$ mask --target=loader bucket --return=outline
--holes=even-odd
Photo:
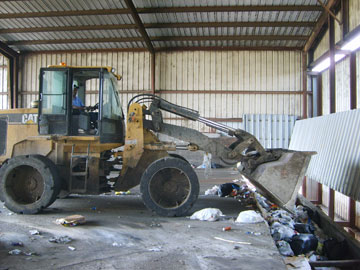
[[[298,192],[303,180],[312,155],[316,154],[316,152],[304,152],[285,150],[281,150],[281,156],[279,160],[271,162],[264,163],[260,165],[249,175],[245,175],[257,188],[259,192],[273,202],[291,212],[294,212],[294,206]]]

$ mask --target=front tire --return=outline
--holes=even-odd
[[[8,209],[16,213],[25,214],[36,214],[54,202],[60,190],[60,179],[56,167],[53,162],[45,157],[38,155],[30,155],[28,156],[18,156],[11,159],[4,163],[0,169],[0,198]]]
[[[146,207],[162,216],[183,216],[189,211],[197,199],[199,192],[199,184],[197,176],[190,164],[182,159],[170,157],[166,157],[157,160],[150,164],[141,176],[140,189],[144,203]]]

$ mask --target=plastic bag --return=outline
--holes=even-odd
[[[218,194],[220,197],[231,196],[235,196],[237,195],[239,190],[240,190],[240,186],[236,184],[232,183],[225,183],[220,185],[220,189]]]
[[[281,255],[286,256],[294,256],[294,252],[293,252],[289,243],[285,241],[281,240],[282,241],[278,241],[276,244]]]
[[[264,220],[262,216],[258,213],[253,210],[249,210],[245,211],[241,211],[236,220],[236,222],[241,223],[256,223],[263,222]]]
[[[293,251],[296,256],[300,254],[305,254],[313,250],[316,250],[318,244],[318,240],[315,235],[311,234],[300,234],[293,236],[291,240],[290,245]]]
[[[193,220],[195,219],[203,221],[216,221],[222,216],[223,216],[222,212],[218,209],[214,208],[205,208],[194,213],[194,214],[189,218]]]
[[[271,234],[274,240],[276,241],[283,240],[288,241],[295,235],[295,231],[291,228],[285,225],[275,222],[271,227]]]
[[[210,189],[208,189],[205,191],[205,195],[218,195],[220,190],[219,186],[216,185],[214,186]]]
[[[299,233],[307,233],[314,234],[315,228],[312,224],[296,223],[294,225],[294,229]]]

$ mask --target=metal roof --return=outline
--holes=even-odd
[[[116,49],[126,49],[158,51],[204,48],[209,49],[279,49],[300,50],[305,47],[325,10],[320,3],[326,4],[335,0],[230,0],[222,1],[210,0],[206,1],[196,0],[125,0],[121,1],[113,0],[54,0],[12,1],[0,1],[0,42],[11,49],[22,52],[37,51]]]

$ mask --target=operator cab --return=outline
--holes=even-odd
[[[39,134],[46,135],[85,136],[100,136],[100,142],[123,143],[125,134],[124,129],[124,117],[117,89],[117,80],[121,79],[120,75],[115,75],[110,67],[75,67],[63,65],[40,68],[39,111]]]

